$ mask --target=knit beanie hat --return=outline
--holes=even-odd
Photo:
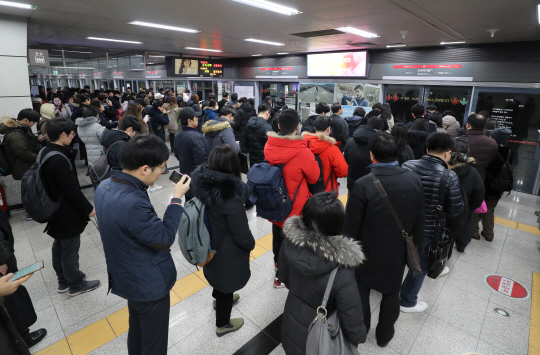
[[[450,115],[447,115],[442,118],[443,123],[444,124],[442,125],[449,126],[456,122],[457,121],[456,118]]]
[[[509,128],[501,127],[494,129],[491,133],[491,138],[493,138],[497,143],[502,144],[507,144],[512,132]]]

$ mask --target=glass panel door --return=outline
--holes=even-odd
[[[390,104],[392,112],[395,122],[402,122],[406,123],[414,120],[411,113],[411,107],[415,104],[422,102],[424,91],[424,87],[415,85],[385,85],[384,92],[384,101]]]
[[[214,85],[214,89],[215,89],[214,93],[216,93],[216,97],[217,101],[219,101],[223,99],[223,93],[226,92],[230,94],[232,92],[234,83],[233,81],[216,81]]]
[[[277,101],[278,97],[278,83],[263,82],[259,82],[260,99],[259,101],[262,105],[262,103],[266,103],[266,98],[270,96],[272,99],[272,107],[274,107]]]
[[[203,101],[207,99],[208,95],[212,92],[213,92],[212,83],[211,81],[193,81],[191,82],[192,88],[191,92],[192,96],[194,94],[198,95],[200,101]]]
[[[444,115],[445,111],[452,111],[448,113],[457,119],[462,127],[465,119],[465,115],[469,112],[470,103],[471,99],[472,87],[462,87],[456,86],[452,87],[446,86],[426,86],[424,92],[424,104],[427,108],[428,105],[434,105],[437,107],[437,111]]]

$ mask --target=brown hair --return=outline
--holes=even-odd
[[[191,100],[198,104],[199,103],[199,99],[198,95],[195,94],[191,96]]]
[[[168,103],[170,108],[173,109],[178,106],[176,97],[174,96],[169,96],[167,102]]]

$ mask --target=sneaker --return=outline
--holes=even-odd
[[[233,304],[237,303],[240,297],[240,295],[236,293],[234,293],[233,296]],[[214,300],[213,303],[213,309],[216,310],[216,300]]]
[[[33,219],[30,215],[26,214],[26,220],[28,221],[32,221]]]
[[[59,282],[58,287],[58,293],[64,293],[68,291],[69,287],[67,284],[60,284]]]
[[[243,326],[244,322],[244,318],[233,318],[235,319],[230,319],[229,324],[223,327],[216,327],[216,334],[219,338],[220,337],[227,334],[228,333],[233,332],[239,329]]]
[[[422,301],[418,301],[416,306],[412,307],[408,307],[400,306],[400,311],[406,313],[417,313],[425,311],[428,307],[428,305],[427,303]]]
[[[93,280],[89,281],[85,281],[81,287],[75,288],[70,288],[69,291],[69,295],[71,296],[75,296],[83,293],[92,291],[98,288],[101,284],[99,280]]]
[[[162,186],[154,184],[154,185],[148,188],[148,192],[154,192],[159,190],[162,189]]]
[[[480,240],[480,235],[479,233],[475,233],[472,235],[472,239],[479,240]]]
[[[285,284],[279,281],[280,280],[276,277],[274,277],[273,286],[275,288],[284,288],[285,286]]]
[[[492,242],[493,240],[493,238],[487,238],[485,235],[484,231],[481,232],[482,237],[484,237],[484,239],[488,242]]]
[[[450,270],[449,271],[449,267],[445,267],[439,276],[440,277],[448,274]]]

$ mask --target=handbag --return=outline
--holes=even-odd
[[[418,275],[422,272],[418,250],[414,243],[413,236],[408,234],[401,222],[391,203],[385,190],[380,181],[373,173],[369,173],[369,175],[372,179],[375,186],[383,199],[386,203],[396,222],[405,240],[406,248],[406,262],[409,269],[414,275]]]
[[[369,173],[369,174],[381,196],[388,206],[388,208],[392,214],[398,226],[401,231],[401,235],[405,238],[405,248],[407,259],[407,266],[414,276],[422,273],[422,267],[420,264],[420,256],[418,253],[418,249],[414,243],[414,237],[408,233],[405,229],[391,203],[386,192],[379,179],[373,173]]]
[[[486,213],[488,209],[487,210],[487,206],[485,201],[484,199],[480,207],[478,207],[475,211],[475,213],[480,214]]]
[[[359,355],[358,349],[345,338],[341,330],[339,320],[336,309],[327,319],[327,312],[326,307],[332,286],[339,267],[337,267],[331,271],[321,306],[317,308],[317,316],[308,328],[308,335],[306,343],[306,355]]]
[[[449,230],[445,228],[441,229],[441,222],[444,212],[443,208],[446,185],[450,170],[446,169],[443,174],[440,185],[438,203],[436,207],[437,211],[436,217],[437,219],[435,231],[434,240],[430,246],[428,246],[428,271],[427,276],[433,279],[435,279],[441,274],[445,267],[448,260],[448,255],[451,247],[453,239]]]

